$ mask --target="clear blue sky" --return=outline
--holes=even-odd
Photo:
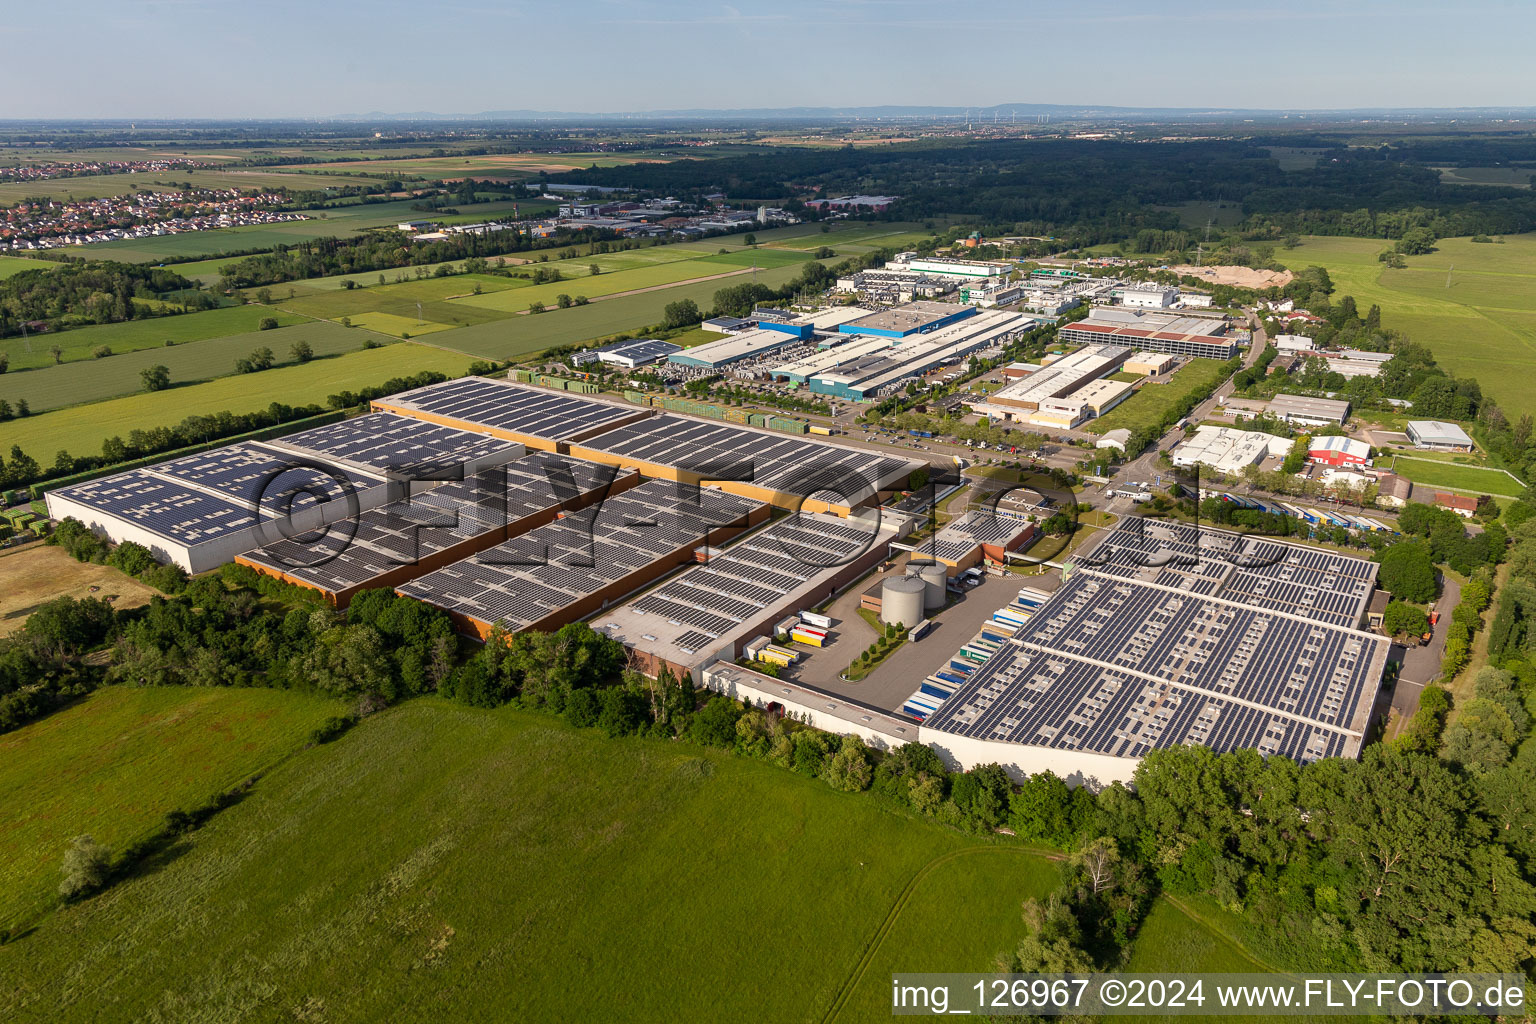
[[[792,0],[682,3],[675,0],[441,0],[245,0],[49,0],[9,5],[0,27],[6,84],[0,91],[0,117],[274,117],[425,110],[451,114],[518,108],[591,111],[820,105],[1045,103],[1268,108],[1536,106],[1530,43],[1536,36],[1536,5],[1526,0],[1268,0],[1189,0],[1177,4],[1092,0],[1058,4],[1026,0]]]

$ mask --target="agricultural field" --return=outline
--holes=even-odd
[[[66,364],[81,360],[94,361],[93,351],[102,346],[110,347],[114,356],[142,349],[164,347],[168,341],[176,345],[256,331],[264,318],[276,318],[282,327],[303,322],[306,318],[255,305],[246,305],[98,325],[45,334],[34,334],[27,338],[7,338],[0,341],[0,351],[8,356],[11,371],[56,365],[50,349],[56,346],[62,350],[61,359]],[[0,380],[0,385],[9,384],[10,380]]]
[[[421,698],[371,717],[334,742],[300,752],[271,768],[249,795],[186,839],[164,866],[51,916],[6,952],[8,1020],[275,1018],[300,1015],[336,1022],[393,1019],[600,1020],[622,1005],[626,1021],[821,1019],[850,985],[857,986],[842,1020],[865,1019],[891,969],[980,970],[1023,937],[1019,902],[1053,885],[1055,866],[907,815],[865,794],[847,794],[764,763],[672,742],[611,739],[530,712],[482,710]],[[65,775],[73,791],[112,794],[113,786],[83,784],[95,770],[121,770],[106,754]],[[238,696],[292,701],[294,695],[236,690]],[[62,760],[76,748],[63,742],[46,756]],[[818,920],[814,942],[805,938],[808,912]],[[38,868],[58,863],[50,848]]]
[[[22,546],[0,549],[0,577],[6,581],[0,591],[0,638],[19,630],[36,606],[60,597],[84,598],[93,596],[112,601],[115,608],[130,608],[144,605],[159,592],[114,568],[99,564],[77,562],[60,547],[34,542]]]
[[[521,316],[434,335],[431,343],[480,358],[503,360],[518,359],[554,346],[575,344],[660,323],[667,303],[691,298],[707,316],[717,290],[747,280],[743,275],[712,280],[685,282],[651,291],[596,300],[585,306],[550,310],[540,315]],[[799,275],[803,266],[798,264],[760,272],[755,280],[769,287],[779,288]],[[572,295],[581,293],[576,288],[569,288]]]
[[[1397,456],[1393,458],[1392,471],[1415,483],[1431,487],[1440,487],[1455,491],[1462,491],[1506,497],[1519,497],[1526,489],[1521,483],[1502,470],[1419,459],[1406,456]]]
[[[0,255],[0,281],[25,271],[40,269],[50,269],[54,264],[44,260],[4,255]]]
[[[1528,189],[1532,188],[1532,180],[1536,175],[1536,168],[1524,167],[1493,166],[1489,167],[1444,167],[1432,168],[1439,173],[1442,184],[1500,186]]]
[[[494,275],[460,275],[412,280],[407,276],[405,281],[347,289],[322,278],[330,287],[326,290],[304,290],[297,286],[273,286],[274,303],[282,309],[307,316],[331,320],[380,313],[450,328],[473,325],[503,318],[511,313],[448,301],[471,297],[478,286],[486,298],[501,292],[522,291],[530,286],[525,280]],[[384,272],[386,282],[392,281],[392,272]],[[282,297],[285,290],[294,294],[287,298]]]
[[[709,257],[710,262],[718,264],[727,264],[743,267],[773,268],[805,262],[811,259],[810,251],[759,247],[717,254]]]
[[[390,159],[295,165],[292,170],[366,173],[372,176],[411,176],[437,179],[468,175],[532,178],[594,167],[613,167],[645,162],[668,162],[679,157],[677,152],[659,149],[651,152],[639,151],[616,155],[612,153],[529,153],[405,157]]]
[[[1159,423],[1165,412],[1188,394],[1209,389],[1225,378],[1228,372],[1225,361],[1195,358],[1178,369],[1166,383],[1143,385],[1140,390],[1104,415],[1090,421],[1083,429],[1098,434],[1121,428],[1135,430]]]
[[[523,312],[535,301],[553,307],[559,294],[584,295],[590,299],[645,289],[662,288],[693,280],[749,274],[749,268],[728,263],[716,263],[710,257],[665,263],[647,267],[529,286],[515,290],[476,295],[464,295],[449,302],[452,306],[500,312],[504,315]]]
[[[275,170],[271,168],[246,168],[156,171],[57,178],[39,181],[0,182],[0,205],[9,206],[29,198],[78,199],[113,197],[143,190],[159,192],[179,191],[187,181],[200,188],[245,190],[279,188],[301,191],[364,186],[375,187],[387,176],[385,172],[376,173],[364,165],[352,165],[353,170],[318,173]],[[82,159],[79,154],[60,155],[63,160]],[[125,159],[120,152],[110,159]],[[40,160],[37,155],[29,155],[29,160]]]
[[[379,384],[391,378],[433,369],[455,377],[467,371],[471,358],[411,341],[297,365],[283,366],[255,374],[241,375],[173,388],[167,392],[144,393],[38,414],[5,423],[6,444],[16,444],[46,465],[61,448],[79,455],[98,453],[104,440],[115,435],[125,436],[133,430],[173,425],[192,415],[209,415],[220,411],[245,412],[263,409],[275,401],[291,405],[324,404],[328,394]],[[363,336],[353,331],[359,345]]]
[[[301,748],[318,724],[345,709],[338,700],[257,688],[168,688],[114,686],[101,689],[77,704],[0,737],[0,926],[16,930],[41,918],[56,901],[60,859],[71,838],[85,833],[117,851],[156,832],[169,810],[189,810]]]
[[[1381,305],[1383,325],[1430,347],[1447,370],[1474,378],[1510,418],[1536,412],[1536,389],[1527,384],[1536,374],[1536,234],[1506,236],[1501,243],[1473,243],[1467,238],[1440,239],[1433,254],[1406,257],[1406,269],[1385,268],[1375,257],[1389,244],[1385,240],[1307,236],[1296,249],[1279,251],[1277,259],[1294,269],[1314,265],[1326,266],[1335,285],[1334,300],[1352,294],[1362,310],[1374,303]]]
[[[301,339],[309,344],[318,359],[360,350],[365,340],[384,341],[374,330],[396,337],[383,323],[369,331],[350,330],[338,324],[288,316],[289,326],[267,331],[251,331],[170,347],[144,348],[99,359],[90,359],[0,376],[0,397],[13,402],[25,398],[34,413],[108,400],[142,391],[141,370],[158,364],[169,368],[173,385],[182,386],[235,374],[235,362],[261,347],[270,348],[279,364],[293,363],[290,348]],[[179,404],[180,393],[162,395],[162,404],[173,407]]]

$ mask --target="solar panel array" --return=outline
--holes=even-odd
[[[745,524],[747,516],[762,504],[708,488],[693,488],[666,481],[648,481],[600,503],[398,587],[400,592],[487,624],[501,623],[513,630],[524,628],[669,556],[701,544],[716,527]]]
[[[635,410],[562,393],[549,391],[478,377],[467,377],[425,386],[385,399],[389,406],[409,413],[418,412],[452,419],[483,428],[492,428],[551,441],[568,439],[593,429],[634,415]]]
[[[1246,545],[1227,533],[1202,538],[1190,526],[1129,520],[1109,536],[1091,558],[1081,561],[1017,636],[989,659],[924,724],[936,730],[979,738],[1136,758],[1161,745],[1202,744],[1218,750],[1251,748],[1304,761],[1357,754],[1388,651],[1388,639],[1356,630],[1336,610],[1297,599],[1304,584],[1283,579],[1289,569],[1345,581],[1365,580],[1367,600],[1375,567],[1358,559],[1282,544],[1284,559],[1264,566],[1272,541]],[[1243,569],[1214,556],[1216,551],[1247,557],[1255,564]]]
[[[500,455],[504,460],[518,448],[514,443],[409,417],[385,413],[369,414],[287,436],[269,444],[274,447],[310,454],[320,459],[365,466],[378,471],[425,478],[450,472],[455,468]]]
[[[207,541],[257,525],[253,508],[241,506],[229,499],[191,490],[159,478],[141,468],[55,490],[54,494],[108,514],[162,537],[189,545]]]
[[[1000,513],[990,507],[971,509],[961,518],[943,528],[928,541],[918,544],[919,553],[950,562],[959,561],[981,544],[1005,546],[1031,526],[1026,518]]]
[[[331,525],[325,530],[275,542],[241,556],[248,561],[332,594],[356,587],[476,538],[496,532],[529,515],[546,512],[608,487],[616,476],[615,469],[544,452],[532,452],[511,463],[474,474],[467,480],[451,482]]]
[[[874,492],[884,482],[915,464],[908,460],[725,424],[697,421],[674,415],[663,415],[613,429],[583,444],[588,448],[621,458],[670,466],[708,477],[743,480],[765,488],[804,496],[830,489],[847,501],[856,501]]]
[[[739,628],[744,622],[757,620],[827,568],[847,564],[869,548],[879,527],[823,513],[797,514],[750,535],[702,565],[690,568],[669,582],[620,609],[692,628],[674,639],[671,644],[689,655],[704,645]],[[625,639],[635,641],[631,633],[642,635],[671,632],[663,628],[645,629],[643,618],[635,627],[625,629]]]
[[[383,478],[258,445],[242,443],[224,446],[150,466],[147,471],[167,481],[183,483],[229,497],[244,507],[261,509],[264,515],[285,515],[312,504],[341,499],[382,485]]]

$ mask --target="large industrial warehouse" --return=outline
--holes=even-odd
[[[570,395],[482,377],[466,377],[427,386],[373,401],[372,408],[516,442],[535,449],[557,451],[566,443],[591,437],[620,425],[648,417],[651,411],[593,398]]]
[[[1238,353],[1237,339],[1226,336],[1227,325],[1225,319],[1119,308],[1095,308],[1087,319],[1062,326],[1059,339],[1068,343],[1133,345],[1137,348],[1203,358],[1230,359]]]
[[[323,533],[278,540],[237,556],[236,561],[279,579],[321,591],[333,605],[344,609],[359,589],[395,586],[552,521],[560,514],[579,510],[639,483],[638,474],[618,474],[615,469],[543,452],[532,452],[506,465],[483,470],[460,481],[450,482],[335,523]]]
[[[724,490],[793,511],[831,511],[845,515],[853,508],[873,501],[881,491],[904,487],[911,471],[926,463],[723,423],[711,423],[668,414],[614,429],[590,441],[570,446],[570,455],[600,463],[634,468],[651,477],[693,484],[710,483]]]
[[[572,514],[397,587],[397,592],[445,609],[462,630],[484,639],[498,625],[510,631],[556,629],[600,610],[695,557],[699,547],[719,544],[768,519],[767,505],[710,488],[696,488],[665,481],[648,481],[611,497],[583,513]]]
[[[715,659],[734,661],[745,644],[758,634],[772,634],[775,622],[830,597],[889,555],[888,544],[907,531],[906,519],[885,514],[846,518],[821,513],[786,517],[740,540],[703,564],[690,568],[654,590],[604,614],[595,625],[636,653],[645,671],[655,674],[663,666],[701,682],[701,670]]]
[[[1140,758],[1155,747],[1198,743],[1219,751],[1250,748],[1303,761],[1359,754],[1388,656],[1390,640],[1359,628],[1374,590],[1376,565],[1366,560],[1296,545],[1155,520],[1124,520],[1092,551],[1074,560],[1060,587],[1016,635],[992,656],[923,722],[919,735],[953,765],[968,767],[996,761],[1017,776],[1050,770],[1073,784],[1129,781]]]

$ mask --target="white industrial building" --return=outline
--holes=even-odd
[[[1293,442],[1289,439],[1261,432],[1206,425],[1198,428],[1194,435],[1183,442],[1173,451],[1172,462],[1177,468],[1202,465],[1221,473],[1238,474],[1247,466],[1260,464],[1268,457],[1284,457],[1290,450]]]
[[[1472,451],[1475,446],[1472,438],[1456,424],[1442,421],[1411,421],[1406,426],[1407,435],[1416,447],[1426,449],[1456,451]]]
[[[1167,309],[1173,307],[1178,298],[1179,290],[1175,287],[1152,284],[1128,285],[1122,295],[1121,304],[1126,307],[1157,309]]]

